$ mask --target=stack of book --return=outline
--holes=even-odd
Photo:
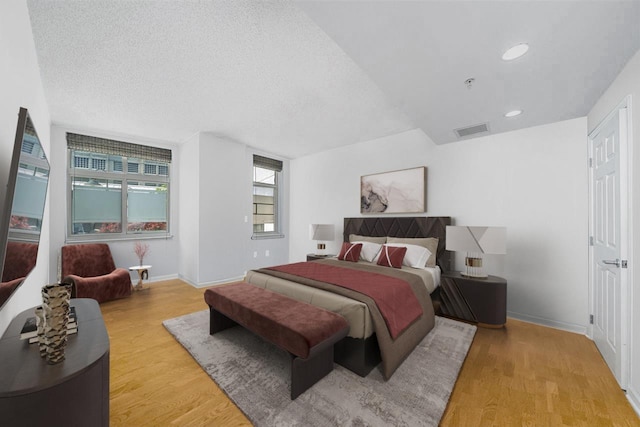
[[[30,344],[38,342],[36,316],[27,318],[23,327],[21,331],[20,338],[22,340],[28,339]],[[77,315],[76,314],[75,307],[71,307],[69,317],[67,324],[67,335],[71,335],[77,333],[78,329]]]

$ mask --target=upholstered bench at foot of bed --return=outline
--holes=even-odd
[[[350,328],[343,317],[331,312],[243,282],[207,289],[203,297],[210,308],[210,335],[238,324],[292,354],[291,375],[291,400],[295,398],[333,370],[333,352],[334,344],[346,336]]]

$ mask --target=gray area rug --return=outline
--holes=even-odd
[[[338,365],[331,373],[293,401],[290,400],[290,355],[240,327],[232,328],[209,336],[209,311],[205,310],[165,321],[164,326],[189,352],[199,364],[256,426],[437,426],[442,416],[461,367],[475,334],[475,326],[436,316],[436,325],[387,382],[377,367],[365,379]]]

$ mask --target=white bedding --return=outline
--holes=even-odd
[[[439,266],[433,267],[415,268],[404,266],[400,267],[403,270],[420,276],[425,284],[427,289],[430,294],[440,285],[441,275],[441,271]],[[431,277],[432,280],[427,280],[427,276]]]

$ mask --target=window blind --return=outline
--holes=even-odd
[[[171,150],[162,148],[130,143],[102,138],[71,133],[67,133],[67,144],[69,149],[81,151],[94,152],[149,160],[170,163],[172,158],[172,154]]]
[[[282,161],[269,158],[253,154],[253,162],[254,166],[263,168],[273,170],[277,172],[281,172],[283,168],[283,163]]]

